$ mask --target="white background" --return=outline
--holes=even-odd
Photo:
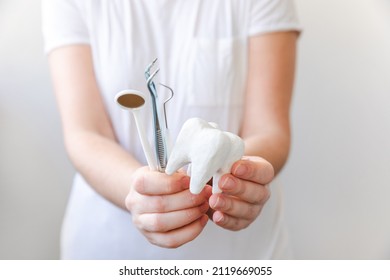
[[[293,143],[290,158],[280,177],[285,187],[286,211],[296,258],[301,259],[390,259],[390,34],[390,2],[385,0],[295,0],[304,31],[300,39],[296,82],[292,113]],[[43,54],[40,27],[40,2],[28,0],[0,0],[0,259],[55,259],[59,257],[59,240],[60,226],[72,178],[73,171],[64,151],[59,119],[49,77],[46,59]]]

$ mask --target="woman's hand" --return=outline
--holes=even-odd
[[[176,173],[171,176],[169,176],[164,173],[150,171],[148,167],[142,167],[135,172],[133,178],[130,191],[126,199],[126,207],[131,212],[133,223],[147,239],[151,243],[161,247],[172,248],[178,247],[196,238],[201,232],[207,223],[208,219],[206,213],[209,208],[208,200],[211,195],[211,191],[210,187],[205,188],[199,195],[194,195],[189,192],[189,177],[182,173]]]
[[[270,196],[270,193],[268,185],[272,180],[274,176],[274,170],[271,164],[267,161],[259,157],[246,157],[238,161],[233,165],[231,174],[227,174],[222,177],[219,183],[222,193],[212,195],[209,200],[210,207],[213,209],[212,220],[218,225],[226,229],[235,231],[243,229],[250,225],[259,215],[264,205]]]

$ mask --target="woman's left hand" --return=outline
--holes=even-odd
[[[264,159],[259,157],[251,156],[238,161],[233,164],[231,174],[226,174],[219,180],[219,187],[222,191],[222,193],[213,194],[209,200],[209,204],[212,209],[211,217],[214,222],[223,228],[235,231],[243,229],[250,225],[259,215],[264,205],[270,197],[269,184],[274,177],[274,170],[272,165]]]

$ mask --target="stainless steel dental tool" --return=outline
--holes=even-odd
[[[165,125],[165,134],[166,152],[167,156],[169,160],[169,157],[171,152],[172,142],[170,132],[168,126],[167,114],[166,105],[174,96],[174,92],[172,88],[161,83],[160,84],[160,85],[166,88],[170,91],[171,95],[164,101],[163,106],[164,115]]]
[[[159,68],[151,74],[150,71],[157,60],[156,58],[145,70],[145,77],[147,81],[147,86],[150,94],[150,98],[152,106],[154,138],[154,153],[153,153],[144,128],[140,115],[140,111],[144,106],[148,99],[146,95],[139,91],[130,89],[124,90],[118,93],[115,97],[116,103],[121,107],[133,113],[134,118],[143,150],[147,160],[150,169],[164,172],[168,161],[170,143],[166,112],[166,103],[171,100],[174,94],[173,90],[169,87],[160,83],[161,85],[169,90],[171,94],[162,104],[159,104],[157,90],[153,80],[159,71]],[[160,116],[160,108],[162,107],[164,116]],[[164,121],[163,125],[160,120]]]
[[[158,160],[158,170],[163,173],[165,170],[168,158],[167,145],[166,141],[167,135],[166,129],[167,125],[161,125],[161,116],[158,104],[158,97],[157,90],[155,84],[153,80],[160,69],[158,69],[151,74],[150,75],[150,71],[153,66],[156,62],[157,58],[145,69],[145,77],[147,81],[147,86],[150,93],[152,103],[153,117],[154,130],[155,152],[156,156]],[[165,103],[171,99],[170,97],[164,104],[164,116],[165,116],[164,120],[166,121]]]
[[[141,108],[145,105],[146,97],[141,91],[131,90],[124,90],[118,93],[115,98],[116,102],[120,106],[124,109],[132,112],[134,117],[139,136],[143,150],[147,160],[150,170],[157,170],[157,163],[149,143],[147,139],[147,135],[144,129],[144,127],[139,115]]]
[[[160,85],[166,88],[170,91],[171,95],[169,98],[164,101],[163,106],[164,113],[165,125],[165,126],[168,131],[168,126],[166,110],[166,104],[173,98],[174,94],[174,93],[173,89],[168,86],[164,85],[165,84],[160,83]]]

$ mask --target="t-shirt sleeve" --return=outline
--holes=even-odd
[[[88,30],[80,9],[80,0],[42,0],[42,28],[44,44],[44,50],[47,55],[50,52],[54,49],[62,46],[74,44],[89,44],[89,39]]]
[[[300,32],[301,28],[298,19],[293,0],[251,0],[251,8],[250,17],[251,15],[249,30],[248,29],[249,36],[251,36],[269,32],[284,31],[294,30]]]

